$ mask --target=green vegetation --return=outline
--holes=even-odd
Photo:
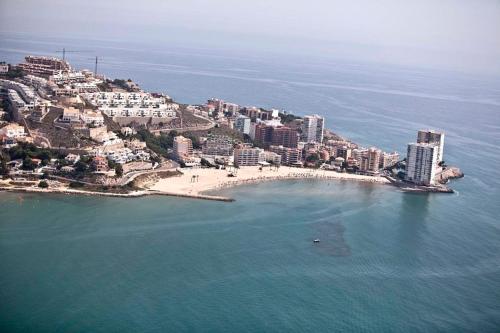
[[[176,131],[172,131],[167,134],[161,134],[160,136],[156,136],[147,130],[145,129],[140,129],[136,135],[139,140],[146,142],[147,147],[157,154],[164,157],[168,157],[168,149],[173,147],[173,138],[178,135]]]
[[[72,188],[80,188],[84,186],[84,184],[80,182],[75,181],[71,181],[73,182],[70,182],[69,187]]]
[[[49,184],[44,180],[43,180],[39,182],[38,187],[43,188],[48,188],[49,186]]]
[[[9,66],[9,70],[8,71],[5,75],[8,79],[23,78],[25,75],[24,71],[21,69],[15,66]]]
[[[23,161],[22,168],[24,170],[34,170],[36,168],[37,164],[31,158],[27,156],[28,157],[25,157]]]
[[[287,124],[294,121],[294,120],[301,119],[302,119],[301,117],[293,115],[294,114],[282,113],[280,111],[279,116],[281,118],[281,122],[284,124]]]
[[[24,160],[28,157],[32,159],[34,158],[42,160],[42,164],[46,165],[52,158],[64,158],[66,155],[58,151],[45,148],[40,148],[30,143],[19,143],[18,145],[13,147],[8,150],[8,154],[11,160],[20,159]]]
[[[105,81],[101,83],[97,84],[97,88],[98,87],[100,91],[108,92],[112,91],[112,89],[110,85],[108,80]]]
[[[128,82],[132,82],[131,79],[126,80],[120,79],[115,79],[111,82],[115,85],[127,91],[128,92],[132,92],[133,90],[128,84]]]
[[[9,174],[9,168],[7,164],[10,160],[10,157],[5,153],[1,151],[0,152],[0,174],[1,176],[5,176]]]
[[[116,164],[115,169],[115,173],[117,177],[122,177],[123,175],[123,168],[121,164]]]

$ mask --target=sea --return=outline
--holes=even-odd
[[[99,55],[98,72],[113,78],[133,79],[146,90],[166,93],[179,102],[200,104],[214,96],[237,104],[274,108],[301,115],[318,113],[325,116],[327,128],[362,145],[405,153],[407,143],[415,141],[418,129],[431,128],[446,131],[444,158],[447,164],[460,167],[466,176],[450,184],[455,194],[408,194],[389,186],[330,180],[280,181],[240,186],[218,192],[237,199],[232,203],[154,196],[133,199],[43,194],[0,193],[0,332],[500,332],[500,76],[340,60],[323,55],[300,56],[258,53],[174,44],[67,38],[1,33],[0,38],[0,60],[18,64],[26,54],[59,55],[56,50],[81,50],[66,53],[66,58],[77,68],[94,69],[95,55]]]

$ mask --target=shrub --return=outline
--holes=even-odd
[[[38,187],[43,188],[48,188],[49,186],[49,184],[44,180],[43,180],[39,182]]]

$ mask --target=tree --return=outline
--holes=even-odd
[[[111,169],[115,169],[116,167],[116,162],[112,161],[114,160],[108,159],[108,167]]]
[[[9,174],[9,168],[7,164],[9,160],[9,156],[5,154],[2,152],[0,152],[0,175],[5,176]]]
[[[25,157],[23,161],[22,168],[22,169],[27,170],[34,170],[36,166],[35,162],[29,157]]]
[[[77,173],[82,173],[86,172],[89,167],[87,163],[86,163],[81,160],[77,162],[76,162],[74,166]]]
[[[43,180],[39,182],[38,187],[43,188],[47,188],[49,187],[48,183],[44,180]]]
[[[117,165],[116,163],[115,170],[115,175],[118,177],[122,177],[123,173],[123,169],[122,165],[118,163]]]

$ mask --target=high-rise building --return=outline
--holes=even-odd
[[[271,145],[281,145],[285,147],[292,148],[296,148],[298,141],[298,136],[297,131],[288,127],[284,126],[276,127],[272,128]]]
[[[303,140],[306,142],[313,142],[322,143],[323,139],[324,125],[324,118],[318,115],[314,115],[310,116],[304,116],[302,129],[303,131]]]
[[[417,143],[435,144],[438,146],[437,159],[438,163],[442,161],[443,161],[444,147],[444,133],[433,130],[419,130],[418,132],[417,139]]]
[[[250,133],[250,129],[251,119],[248,117],[243,115],[239,115],[235,120],[234,124],[234,128],[241,133],[249,135]]]
[[[188,138],[182,137],[184,136],[176,136],[173,141],[173,151],[176,159],[178,160],[182,160],[191,157],[191,156],[193,152],[192,140]]]
[[[273,126],[266,125],[265,123],[260,123],[256,125],[255,130],[255,138],[254,140],[257,145],[264,147],[269,145],[272,141],[272,136]]]
[[[255,141],[259,146],[266,147],[270,145],[281,145],[285,147],[296,148],[298,141],[298,136],[297,131],[288,127],[284,126],[275,126],[274,124],[258,123],[255,128]]]
[[[372,147],[371,149],[365,150],[361,153],[359,166],[359,170],[364,173],[375,174],[379,172],[379,168],[380,160],[382,154],[381,150]]]
[[[438,164],[438,158],[439,146],[433,143],[410,143],[408,145],[406,167],[406,180],[419,185],[433,185],[435,182],[436,165]]]

